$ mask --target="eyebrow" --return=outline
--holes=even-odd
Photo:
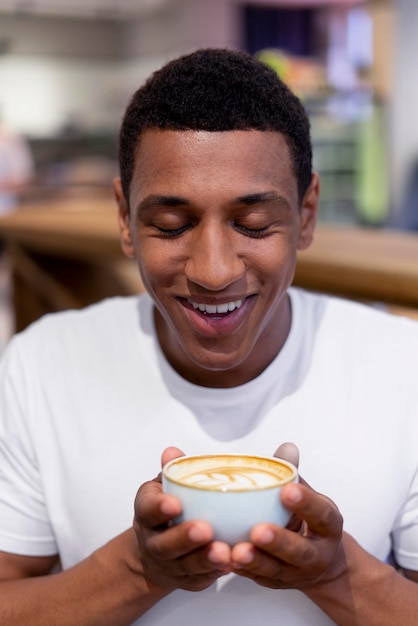
[[[138,207],[138,212],[146,211],[147,210],[159,206],[173,207],[189,205],[190,203],[187,199],[180,197],[176,196],[164,195],[152,194],[143,199]]]
[[[237,204],[243,204],[249,206],[271,202],[275,202],[287,208],[291,208],[290,207],[288,200],[284,197],[278,194],[274,191],[270,191],[266,192],[262,192],[244,195],[237,198]]]
[[[190,201],[183,197],[177,196],[155,194],[151,194],[142,200],[138,207],[138,213],[162,206],[169,207],[190,206]],[[265,192],[261,192],[246,194],[235,199],[234,203],[238,205],[245,205],[249,207],[254,205],[275,202],[287,209],[291,208],[287,199],[274,191],[269,191]]]

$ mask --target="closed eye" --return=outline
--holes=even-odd
[[[169,229],[156,226],[155,227],[157,230],[159,235],[163,238],[175,238],[180,236],[189,229],[192,225],[190,224],[185,224],[177,228],[173,228]]]
[[[258,228],[252,228],[245,226],[241,224],[235,223],[234,225],[235,229],[247,236],[255,238],[261,238],[267,236],[270,232],[272,228],[272,224]]]

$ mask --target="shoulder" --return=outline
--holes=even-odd
[[[297,289],[293,289],[291,294],[292,304],[303,324],[309,326],[317,336],[336,346],[343,347],[347,353],[353,350],[359,350],[363,353],[372,352],[376,355],[380,353],[398,355],[409,355],[414,359],[418,349],[418,321],[392,314],[380,307],[321,294],[316,294]]]
[[[22,350],[27,354],[34,351],[40,356],[44,352],[53,353],[59,350],[67,349],[71,352],[78,346],[110,345],[114,342],[124,342],[124,338],[129,338],[139,326],[140,317],[153,307],[147,293],[140,296],[124,297],[116,297],[107,299],[80,310],[70,310],[51,314],[47,314],[13,337],[10,343],[10,349],[16,351]]]
[[[418,321],[400,315],[396,315],[385,309],[384,305],[375,304],[369,304],[320,293],[311,292],[298,288],[291,288],[290,293],[292,304],[302,310],[302,314],[315,312],[321,315],[327,315],[327,319],[331,321],[343,318],[348,318],[352,320],[352,325],[358,324],[362,325],[375,324],[379,326],[390,326],[394,329],[402,329],[406,332],[411,332],[413,333],[418,331]]]

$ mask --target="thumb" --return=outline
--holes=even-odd
[[[167,447],[163,452],[161,456],[161,465],[162,467],[170,461],[174,459],[186,455],[183,451],[176,447]]]
[[[290,442],[285,442],[279,446],[276,450],[274,454],[275,457],[285,460],[291,463],[297,468],[299,464],[299,451],[297,447],[294,443]]]
[[[285,442],[279,446],[276,450],[274,454],[275,457],[285,460],[293,464],[297,469],[299,464],[299,450],[295,444],[291,442]],[[287,528],[295,532],[299,532],[302,527],[302,520],[298,516],[293,514],[287,526]],[[300,483],[302,480],[299,476]]]

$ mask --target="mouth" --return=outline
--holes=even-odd
[[[177,299],[187,314],[187,318],[192,326],[199,335],[210,337],[218,337],[232,335],[237,331],[248,316],[254,305],[256,296],[255,294],[247,297],[216,302],[203,302],[193,298],[177,298]]]
[[[227,314],[232,312],[241,307],[243,300],[239,299],[240,300],[235,300],[217,304],[209,304],[188,300],[188,303],[192,306],[194,310],[198,310],[205,315],[214,315]]]

